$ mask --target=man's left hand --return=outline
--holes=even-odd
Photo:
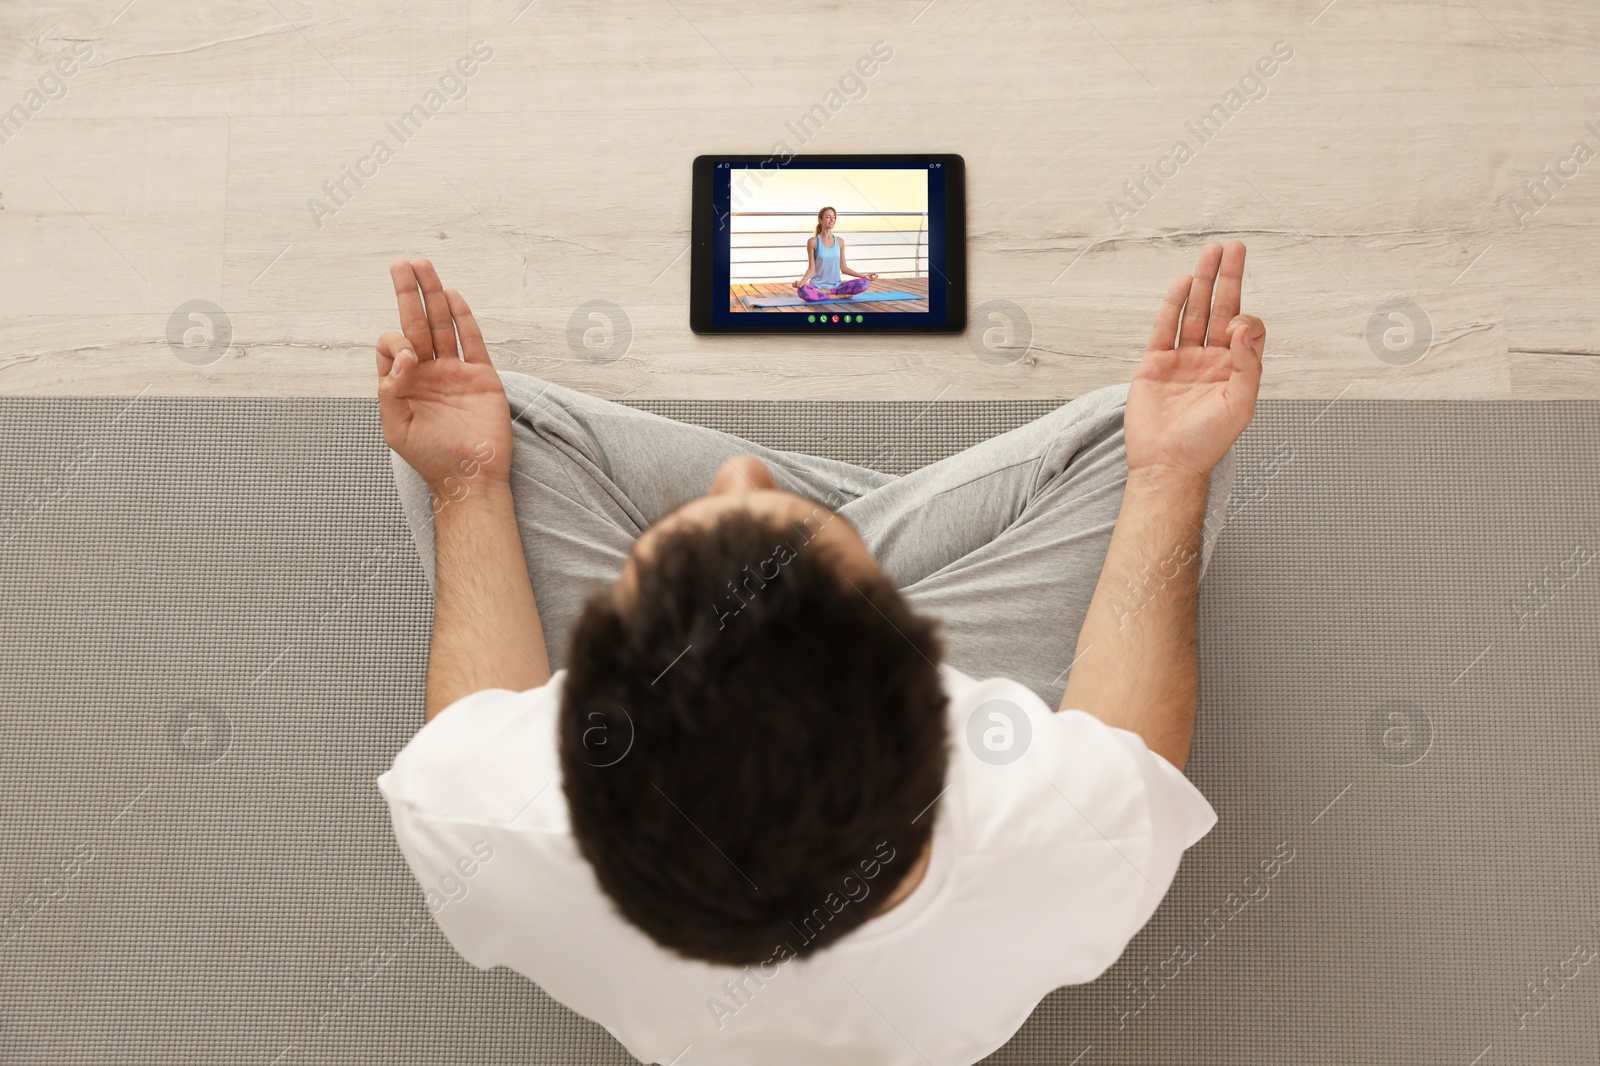
[[[399,260],[390,265],[403,333],[386,332],[377,344],[378,398],[385,441],[438,492],[450,476],[482,476],[508,483],[511,457],[510,412],[501,379],[492,365],[480,330],[465,300],[455,290],[444,290],[433,266],[426,258],[413,261]]]

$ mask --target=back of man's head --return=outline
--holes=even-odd
[[[948,750],[936,623],[915,613],[876,567],[847,566],[817,539],[816,521],[781,524],[736,508],[709,526],[689,525],[654,536],[647,556],[631,560],[636,580],[625,597],[604,589],[592,597],[574,628],[568,651],[560,733],[563,781],[573,834],[603,888],[627,919],[663,946],[687,957],[733,965],[780,961],[824,947],[871,917],[921,855],[936,817],[931,808],[944,789]]]

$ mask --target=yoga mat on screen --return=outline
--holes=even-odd
[[[0,715],[0,906],[15,916],[0,939],[0,1063],[623,1065],[631,1061],[612,1038],[510,971],[475,971],[442,940],[395,845],[374,779],[420,725],[431,605],[397,502],[373,403],[359,400],[0,399],[0,539]],[[1048,995],[994,1064],[1324,1064],[1593,1062],[1600,1043],[1600,966],[1580,964],[1600,922],[1600,714],[1596,714],[1600,572],[1600,404],[1342,402],[1266,402],[1241,443],[1237,502],[1201,590],[1199,724],[1188,771],[1219,812],[1219,825],[1190,852],[1156,917],[1103,978]],[[1055,401],[952,403],[649,402],[636,405],[779,447],[811,450],[901,473],[1048,411]]]
[[[876,293],[866,292],[852,296],[816,301],[807,301],[798,296],[745,296],[741,298],[747,307],[771,307],[816,306],[831,304],[858,304],[874,302],[901,301],[926,301],[926,296],[897,291]]]

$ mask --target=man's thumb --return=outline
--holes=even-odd
[[[415,354],[407,347],[396,354],[389,372],[379,380],[378,393],[380,416],[386,432],[406,426],[411,418],[410,406],[405,399],[416,364]]]
[[[397,352],[388,376],[399,380],[403,379],[416,364],[416,358],[414,352],[407,346]]]
[[[1258,373],[1260,369],[1260,353],[1253,348],[1250,323],[1246,320],[1236,320],[1230,331],[1230,345],[1233,367],[1236,371],[1247,373]]]

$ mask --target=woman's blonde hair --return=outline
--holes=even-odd
[[[830,211],[834,211],[837,222],[838,213],[836,209],[830,206],[825,206],[819,210],[817,215],[818,221],[814,231],[814,236],[820,236],[821,226],[821,220],[824,213]]]

